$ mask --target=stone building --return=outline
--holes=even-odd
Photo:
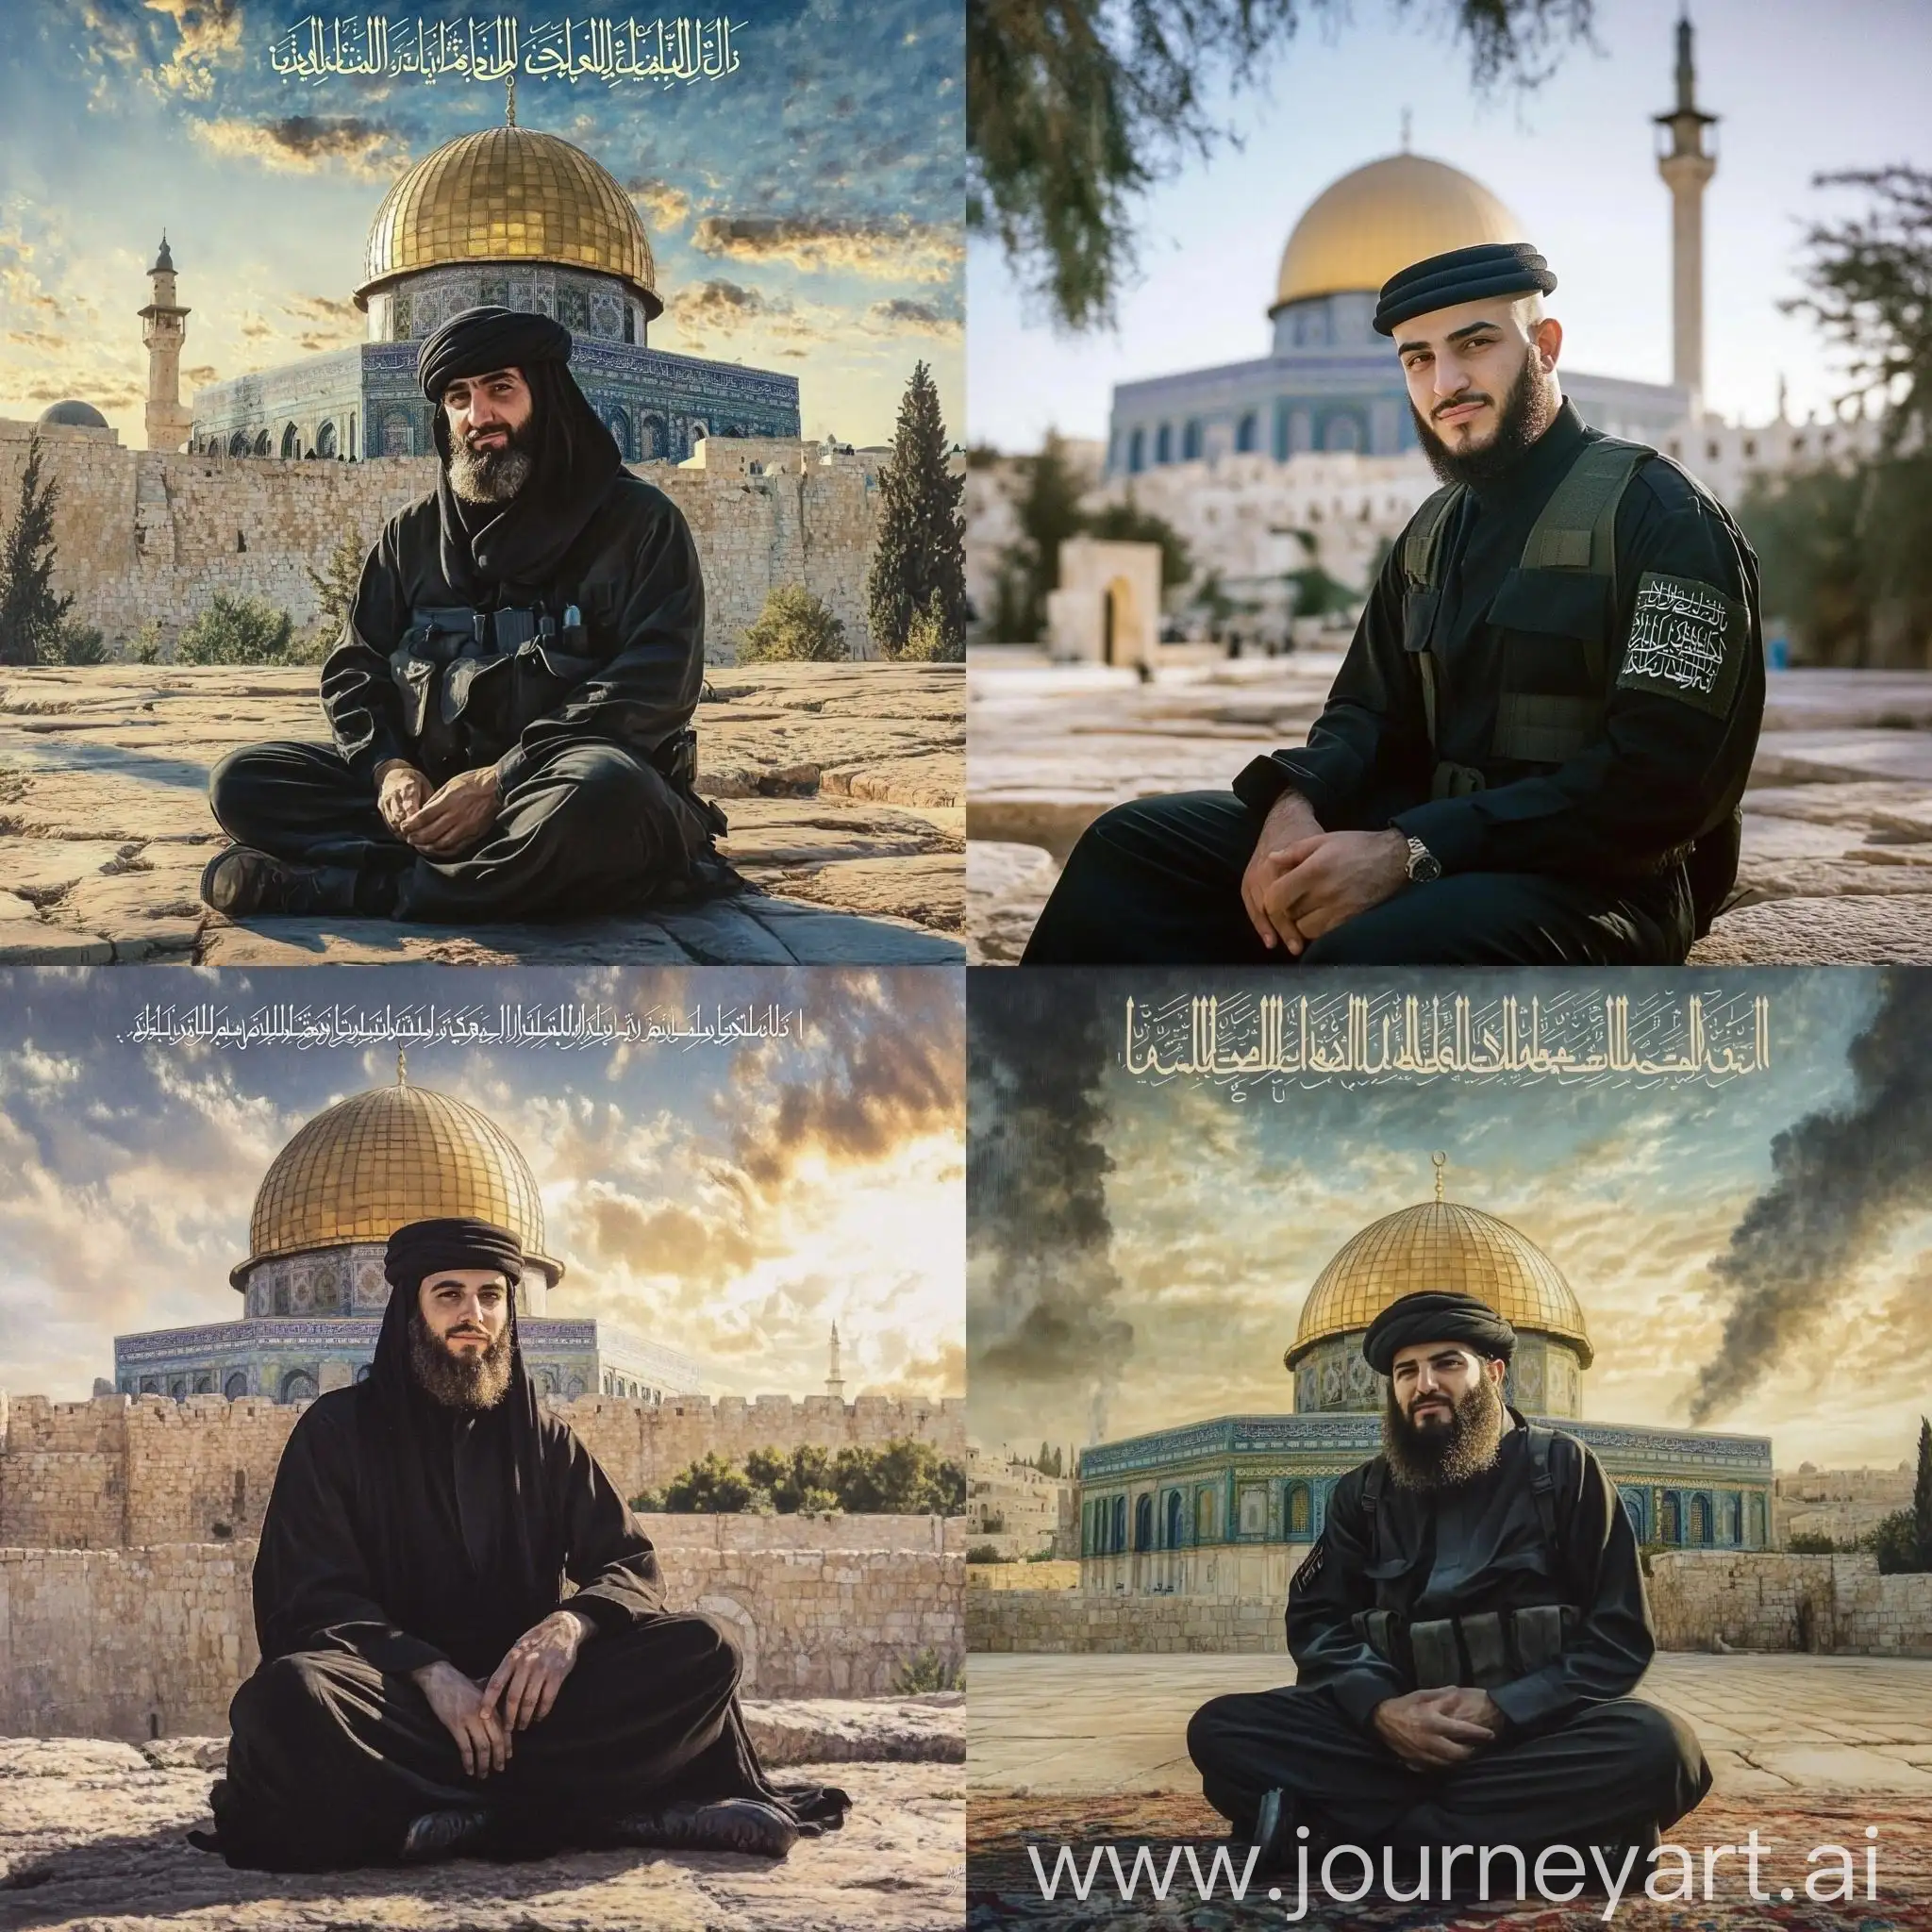
[[[693,1357],[594,1319],[552,1316],[547,1303],[564,1267],[547,1255],[540,1191],[525,1159],[503,1128],[467,1103],[409,1083],[400,1055],[396,1083],[342,1100],[307,1123],[272,1163],[253,1204],[248,1256],[230,1272],[245,1311],[237,1321],[116,1337],[114,1391],[126,1395],[264,1397],[288,1405],[367,1377],[389,1293],[382,1262],[393,1228],[423,1218],[475,1216],[514,1230],[529,1261],[515,1298],[524,1359],[541,1393],[550,1396],[621,1395],[652,1404],[701,1392],[707,1373]]]
[[[1478,1209],[1444,1199],[1439,1169],[1436,1196],[1364,1227],[1328,1261],[1308,1293],[1284,1360],[1291,1377],[1292,1413],[1221,1417],[1088,1447],[1079,1457],[1082,1590],[1283,1600],[1290,1575],[1321,1532],[1335,1482],[1378,1452],[1386,1382],[1362,1360],[1360,1343],[1374,1317],[1401,1295],[1422,1289],[1457,1289],[1482,1297],[1517,1328],[1518,1345],[1505,1380],[1506,1398],[1528,1416],[1558,1426],[1593,1449],[1612,1478],[1640,1543],[1721,1550],[1767,1550],[1774,1541],[1772,1445],[1768,1438],[1584,1421],[1582,1380],[1594,1357],[1581,1303],[1552,1258],[1517,1228]]]
[[[196,391],[186,441],[199,454],[346,459],[428,454],[432,413],[416,375],[421,342],[454,313],[485,303],[552,316],[573,331],[572,372],[628,461],[681,460],[708,436],[797,439],[801,431],[796,377],[650,348],[647,329],[663,309],[650,242],[633,201],[608,170],[567,141],[509,123],[453,139],[407,172],[390,189],[373,217],[355,304],[368,314],[368,340],[354,347],[208,386]],[[152,358],[178,358],[184,309],[175,306],[175,270],[165,244],[153,271],[156,297],[142,313],[151,341],[150,449],[179,448],[164,395],[173,393]]]
[[[967,1444],[966,1535],[975,1548],[990,1544],[1002,1559],[1021,1558],[1054,1550],[1071,1510],[1072,1485],[1004,1452],[990,1457],[975,1443]]]

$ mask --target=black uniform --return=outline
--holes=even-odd
[[[1549,1484],[1540,1507],[1531,1434],[1513,1409],[1494,1464],[1468,1483],[1429,1494],[1397,1489],[1382,1457],[1344,1475],[1332,1494],[1323,1533],[1291,1582],[1286,1634],[1298,1672],[1294,1687],[1213,1699],[1193,1716],[1187,1740],[1208,1800],[1245,1833],[1269,1789],[1291,1790],[1310,1830],[1359,1845],[1645,1843],[1699,1802],[1712,1780],[1693,1734],[1678,1717],[1631,1696],[1653,1654],[1654,1641],[1633,1533],[1609,1479],[1586,1445],[1559,1432],[1539,1430]],[[1506,1715],[1504,1734],[1457,1767],[1426,1774],[1407,1769],[1377,1737],[1371,1717],[1381,1701],[1427,1685],[1481,1684]]]
[[[1736,874],[1738,813],[1761,723],[1764,687],[1754,556],[1724,508],[1669,459],[1646,452],[1619,498],[1598,568],[1524,568],[1525,544],[1586,443],[1601,440],[1568,405],[1507,475],[1450,500],[1430,587],[1417,583],[1413,522],[1379,571],[1345,661],[1307,745],[1253,760],[1227,792],[1149,798],[1109,810],[1083,835],[1030,940],[1025,963],[1260,963],[1291,957],[1263,947],[1241,905],[1239,887],[1269,808],[1291,786],[1328,830],[1393,828],[1422,841],[1443,865],[1443,878],[1406,889],[1307,945],[1303,963],[1673,963],[1680,961]]]
[[[608,464],[532,508],[547,513],[536,535],[499,558],[491,546],[490,508],[461,504],[448,485],[393,518],[365,563],[350,624],[323,668],[321,690],[334,744],[268,743],[231,753],[211,774],[215,818],[238,842],[297,863],[356,869],[356,910],[419,922],[461,923],[599,910],[664,891],[709,891],[734,882],[709,844],[724,819],[692,792],[691,722],[703,685],[704,587],[698,557],[683,515],[663,492],[622,471],[612,445]],[[454,860],[425,858],[394,835],[376,811],[376,768],[404,758],[439,785],[460,771],[494,764],[500,780],[499,817],[476,847]],[[541,472],[523,494],[548,490]],[[563,625],[574,606],[582,625]]]
[[[529,1854],[603,1841],[618,1819],[670,1800],[752,1797],[786,1807],[804,1829],[837,1826],[848,1802],[836,1789],[775,1790],[767,1783],[738,1706],[739,1650],[713,1619],[667,1611],[655,1550],[596,1461],[566,1424],[540,1407],[517,1351],[508,1395],[481,1415],[452,1411],[432,1401],[408,1371],[407,1327],[415,1294],[392,1291],[369,1381],[319,1397],[298,1422],[278,1466],[252,1579],[261,1664],[233,1699],[228,1765],[211,1798],[222,1853],[238,1867],[317,1871],[393,1860],[413,1820],[439,1808],[489,1807],[501,1848]],[[458,1748],[410,1674],[441,1658],[481,1682],[520,1637],[560,1605],[566,1576],[578,1587],[566,1600],[594,1624],[549,1714],[515,1735],[508,1766],[482,1780],[465,1774]]]

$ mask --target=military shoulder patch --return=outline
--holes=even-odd
[[[1728,713],[1748,646],[1748,625],[1744,606],[1707,582],[1647,572],[1641,576],[1617,687],[1666,694],[1720,717]]]
[[[1325,1537],[1316,1540],[1307,1556],[1294,1571],[1290,1582],[1290,1597],[1311,1590],[1319,1577],[1325,1559]]]

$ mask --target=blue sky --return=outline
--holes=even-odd
[[[271,1002],[474,1008],[580,1003],[636,1017],[776,1008],[804,1016],[784,1039],[582,1048],[434,1044],[408,1047],[408,1079],[478,1106],[508,1132],[528,1160],[541,1191],[550,1251],[568,1266],[551,1312],[606,1317],[705,1358],[721,1393],[820,1393],[830,1321],[840,1322],[848,1390],[962,1394],[963,1006],[958,975],[918,971],[491,972],[429,967],[366,974],[0,971],[0,1388],[77,1400],[111,1367],[115,1333],[238,1317],[227,1271],[245,1257],[252,1199],[272,1160],[304,1123],[331,1103],[396,1078],[394,1045],[303,1048],[133,1041],[143,1002],[219,1003],[240,1016]]]
[[[7,61],[0,65],[0,414],[27,415],[69,393],[91,400],[138,446],[146,373],[136,311],[149,297],[145,275],[165,227],[190,309],[183,391],[364,339],[367,319],[351,306],[369,223],[391,181],[444,142],[504,118],[500,84],[328,75],[319,84],[277,76],[271,56],[278,34],[312,13],[353,20],[371,11],[245,0],[8,0]],[[805,434],[884,441],[915,359],[932,364],[950,425],[962,411],[962,24],[958,6],[927,0],[755,0],[731,11],[739,71],[718,79],[664,85],[525,75],[518,83],[518,121],[582,146],[631,193],[651,238],[668,313],[651,328],[653,345],[798,375]],[[428,1],[386,14],[393,24],[515,15],[525,32],[571,10],[524,5],[486,10]],[[656,21],[654,9],[604,9],[598,15]]]
[[[1853,1090],[1845,1051],[1878,1008],[1877,974],[1838,971],[1624,976],[1613,989],[1640,997],[1661,989],[1771,997],[1772,1068],[1719,1085],[1438,1081],[1348,1087],[1333,1081],[1236,1102],[1225,1090],[1189,1078],[1159,1085],[1127,1075],[1113,1045],[1100,1085],[1113,1266],[1121,1283],[1108,1311],[1135,1330],[1108,1408],[1110,1438],[1232,1412],[1285,1412],[1292,1406],[1283,1360],[1307,1291],[1333,1254],[1369,1223],[1432,1196],[1434,1153],[1446,1154],[1445,1196],[1501,1217],[1543,1248],[1580,1298],[1597,1356],[1583,1383],[1586,1418],[1681,1426],[1700,1371],[1721,1356],[1734,1291],[1709,1272],[1745,1210],[1774,1178],[1773,1140],[1815,1108],[1843,1108]],[[1932,1348],[1932,1206],[1893,1206],[1874,1226],[1857,1263],[1809,1304],[1767,1372],[1705,1425],[1773,1436],[1778,1465],[1894,1463],[1913,1451]],[[1016,1381],[983,1369],[994,1257],[982,1243],[969,1259],[970,1415],[982,1441],[1087,1441],[1093,1376],[1082,1367],[1058,1379]],[[1105,974],[1106,1012],[1125,1000],[1228,990],[1239,975]],[[1577,991],[1574,974],[1508,974],[1523,1001]],[[1497,977],[1437,975],[1401,991],[1495,992]],[[998,1000],[1009,976],[982,974],[972,991],[977,1038],[980,1002]],[[977,1137],[990,1093],[975,1073],[970,1106]],[[1355,976],[1351,991],[1398,982],[1383,974]]]
[[[1143,203],[1141,277],[1121,306],[1119,333],[1067,339],[1029,316],[994,247],[974,241],[969,250],[968,423],[973,439],[1012,451],[1035,448],[1049,425],[1070,435],[1103,436],[1113,383],[1265,355],[1279,254],[1300,212],[1334,178],[1399,148],[1404,107],[1412,110],[1412,149],[1473,174],[1516,213],[1560,279],[1548,309],[1566,325],[1565,360],[1589,372],[1665,382],[1670,376],[1670,203],[1654,165],[1652,115],[1672,106],[1676,0],[1597,0],[1596,50],[1573,45],[1554,77],[1534,92],[1474,93],[1464,52],[1384,0],[1357,0],[1350,26],[1307,28],[1276,63],[1266,89],[1220,103],[1243,143],[1193,162]],[[1706,195],[1707,405],[1728,417],[1771,418],[1782,371],[1794,414],[1825,407],[1839,391],[1812,325],[1777,312],[1777,298],[1793,292],[1803,223],[1857,208],[1857,196],[1810,187],[1814,173],[1901,161],[1932,164],[1924,80],[1932,69],[1932,8],[1920,0],[1692,0],[1701,104],[1717,115],[1718,171]]]

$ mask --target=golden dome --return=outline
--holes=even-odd
[[[251,1217],[249,1259],[231,1273],[231,1281],[241,1289],[250,1269],[265,1259],[358,1242],[384,1242],[397,1227],[420,1219],[474,1215],[515,1232],[530,1263],[555,1284],[562,1266],[543,1254],[543,1221],[540,1195],[530,1169],[508,1135],[476,1108],[434,1091],[408,1085],[400,1068],[396,1084],[351,1096],[308,1122],[275,1158],[258,1191]]]
[[[1435,254],[1479,243],[1524,240],[1522,225],[1501,202],[1474,178],[1442,162],[1405,153],[1376,160],[1341,176],[1320,193],[1296,224],[1281,258],[1274,308],[1305,298],[1349,291],[1374,291],[1403,268]]]
[[[361,308],[376,287],[406,273],[456,264],[525,261],[582,268],[622,277],[641,298],[651,319],[661,312],[650,243],[637,208],[612,175],[585,153],[559,138],[512,125],[476,131],[445,143],[400,177],[385,196],[370,227],[363,282],[354,297]]]
[[[1290,1369],[1319,1341],[1336,1335],[1365,1330],[1381,1310],[1405,1294],[1421,1290],[1456,1291],[1474,1295],[1497,1310],[1516,1328],[1550,1334],[1575,1348],[1582,1367],[1589,1368],[1592,1355],[1581,1305],[1558,1270],[1543,1252],[1511,1225],[1480,1210],[1441,1199],[1409,1207],[1370,1224],[1342,1246],[1324,1269],[1303,1307],[1294,1341],[1283,1358]]]

